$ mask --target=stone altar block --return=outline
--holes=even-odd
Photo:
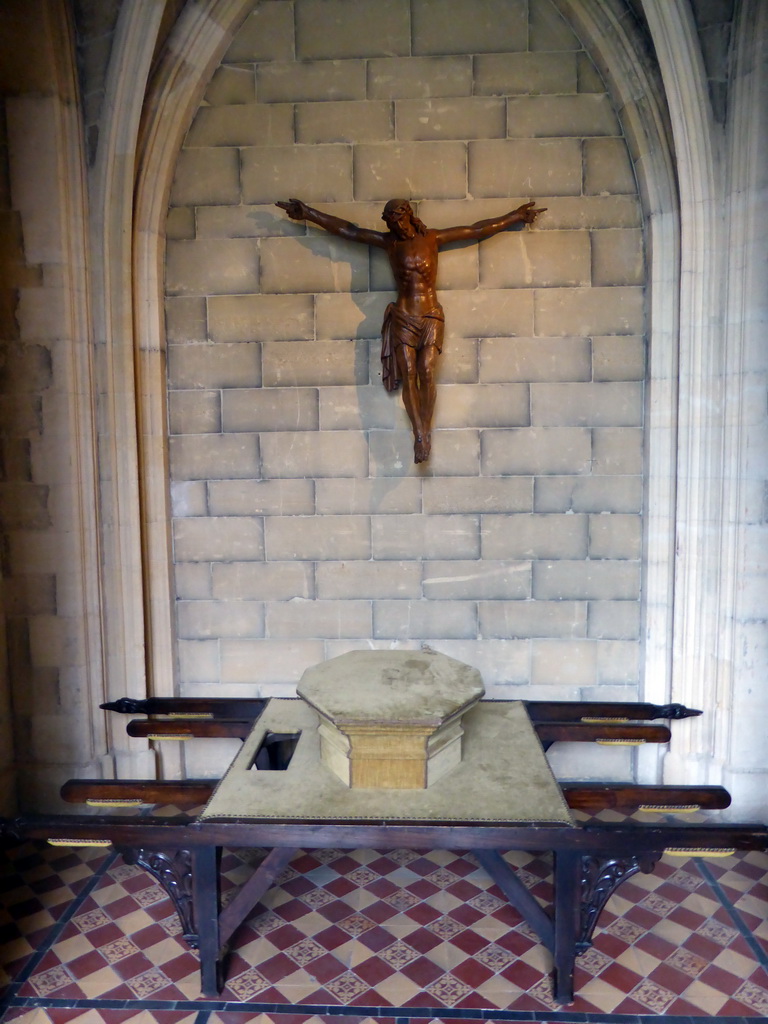
[[[351,788],[425,789],[461,763],[462,716],[485,694],[480,673],[472,667],[439,653],[403,651],[354,651],[337,657],[306,670],[296,691],[321,716],[319,729],[321,760],[330,771]]]

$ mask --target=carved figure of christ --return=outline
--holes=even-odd
[[[389,230],[383,232],[367,229],[310,207],[300,200],[295,198],[275,204],[295,220],[305,220],[345,239],[386,250],[394,278],[398,298],[387,307],[382,330],[382,358],[383,382],[388,391],[395,390],[402,382],[404,405],[414,431],[414,463],[427,462],[431,449],[431,429],[436,397],[436,364],[443,344],[444,314],[437,297],[436,286],[439,249],[454,241],[481,241],[516,224],[532,224],[543,209],[535,209],[535,202],[531,201],[506,214],[467,225],[430,230],[416,217],[407,199],[393,199],[386,203],[382,216]]]

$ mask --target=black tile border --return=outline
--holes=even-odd
[[[768,971],[768,953],[756,939],[736,908],[730,901],[718,881],[713,875],[709,867],[703,859],[695,858],[696,865],[701,875],[711,887],[721,904],[729,915],[733,923],[747,943],[761,966]]]
[[[37,997],[17,997],[13,1002],[13,1009],[123,1010],[137,1013],[141,1011],[197,1012],[195,1024],[205,1024],[212,1012],[227,1012],[247,1014],[267,1014],[272,1017],[287,1015],[320,1016],[330,1018],[359,1017],[395,1019],[396,1024],[408,1024],[412,1021],[427,1019],[434,1022],[456,1020],[471,1021],[525,1022],[529,1023],[550,1021],[565,1024],[657,1024],[662,1020],[671,1024],[753,1024],[766,1018],[740,1016],[607,1014],[567,1011],[527,1011],[460,1009],[441,1007],[345,1006],[313,1004],[285,1004],[208,1000],[188,1001],[84,999],[61,999]]]
[[[43,943],[32,955],[20,972],[10,983],[6,992],[0,1000],[0,1017],[10,1007],[20,1005],[16,994],[22,985],[26,982],[88,897],[100,883],[109,869],[120,856],[115,849],[110,850],[102,863],[64,911],[58,921],[51,925],[50,929]]]

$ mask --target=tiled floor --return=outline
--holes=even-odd
[[[664,1016],[685,1020],[745,1020],[768,1016],[768,857],[754,853],[705,861],[664,858],[651,875],[635,875],[610,899],[590,949],[577,961],[575,1004],[559,1008],[550,997],[550,957],[472,858],[445,851],[310,851],[297,856],[236,937],[221,1001],[200,998],[197,957],[181,940],[179,923],[166,892],[143,870],[102,849],[69,849],[29,843],[9,848],[1,859],[0,947],[2,951],[0,1020],[4,1023],[150,1024],[305,1024],[351,1024],[372,1020],[385,1024],[408,1024],[409,1020],[611,1022]],[[515,853],[509,857],[533,894],[548,902],[551,882],[547,857]],[[224,856],[225,895],[247,876],[258,851],[232,851]]]

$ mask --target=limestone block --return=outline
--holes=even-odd
[[[556,288],[540,289],[535,292],[535,314],[537,334],[553,336],[574,335],[634,335],[642,333],[644,320],[643,289],[639,287],[622,287],[602,288],[594,287],[565,289]]]
[[[317,597],[324,600],[347,600],[416,599],[421,598],[421,582],[422,566],[420,561],[399,561],[385,562],[365,561],[319,562],[316,571]],[[358,636],[365,637],[370,635],[370,629],[366,632],[361,632]]]
[[[294,143],[293,104],[260,104],[252,103],[199,108],[185,141],[185,148],[227,146],[286,146]]]
[[[421,512],[421,481],[413,476],[408,478],[352,479],[338,478],[316,480],[316,511],[318,515],[335,514],[416,513]]]
[[[521,53],[480,54],[474,58],[475,78],[475,95],[508,95],[565,94],[577,92],[577,54],[520,52]]]
[[[584,781],[619,782],[633,777],[634,747],[607,747],[593,744],[575,743],[558,743],[547,756],[553,771],[558,778],[577,778]],[[575,697],[556,699],[581,699],[581,687]],[[550,689],[541,686],[540,690]],[[593,699],[608,699],[601,697]]]
[[[565,137],[614,136],[619,135],[620,127],[607,94],[592,94],[588,93],[569,96],[535,96],[511,97],[507,104],[507,133],[510,138]]]
[[[323,341],[313,342],[296,341],[292,342],[265,342],[263,353],[263,381],[265,387],[304,387],[338,385],[364,385],[368,380],[367,346],[361,341]]]
[[[6,480],[32,480],[32,472],[30,454],[30,440],[25,438],[8,438],[0,440],[0,459],[5,470]]]
[[[582,161],[580,140],[571,138],[539,139],[481,140],[469,142],[469,192],[476,197],[501,197],[511,195],[526,195],[538,199],[550,196],[577,196],[581,194]]]
[[[292,60],[294,53],[294,18],[291,4],[268,2],[255,5],[253,12],[247,17],[234,36],[223,59],[225,63],[279,60]]]
[[[638,428],[601,428],[593,430],[593,458],[592,471],[595,475],[606,474],[630,474],[641,475],[643,471],[643,431]]]
[[[449,561],[433,560],[425,563],[423,583],[424,597],[430,600],[482,600],[502,603],[506,600],[519,601],[530,596],[531,571],[529,561],[497,561],[485,559],[480,561],[453,560]]]
[[[476,477],[434,477],[423,479],[423,498],[424,512],[429,515],[450,513],[493,512],[532,512],[533,487],[531,478],[521,477],[499,477],[485,479]]]
[[[212,480],[207,483],[210,510],[212,515],[298,515],[311,514],[314,510],[314,486],[311,480]]]
[[[168,395],[169,409],[169,430],[171,434],[186,434],[220,432],[221,426],[220,391],[173,391]]]
[[[7,544],[7,569],[4,570],[11,578],[42,574],[47,575],[59,568],[61,560],[61,535],[53,531],[25,530],[15,530],[9,534]]]
[[[206,482],[202,480],[186,481],[172,481],[170,485],[170,492],[172,515],[176,518],[191,516],[204,516],[208,514],[208,508],[206,486]]]
[[[311,559],[336,561],[343,560],[369,559],[371,555],[370,520],[365,516],[298,517],[270,517],[265,522],[267,556],[270,561],[282,560]]]
[[[480,431],[471,429],[439,429],[433,436],[433,444],[430,462],[431,472],[435,477],[468,476],[479,473],[480,453]],[[407,461],[412,461],[412,447]]]
[[[637,190],[637,183],[625,140],[621,138],[587,139],[584,146],[584,190],[586,195],[608,195],[635,194]]]
[[[498,427],[527,425],[529,420],[529,402],[528,387],[522,384],[476,385],[455,384],[442,387],[434,418],[435,429],[470,427]]]
[[[623,640],[637,640],[640,636],[640,604],[636,601],[590,601],[588,615],[588,637],[596,639]]]
[[[640,645],[636,642],[616,640],[597,644],[597,681],[601,684],[617,685],[638,684],[640,680]]]
[[[642,554],[642,521],[639,515],[616,514],[604,514],[589,515],[589,558],[641,559]]]
[[[205,517],[176,520],[173,525],[174,554],[176,562],[195,561],[200,562],[250,560],[262,560],[264,555],[263,525],[261,519],[252,516],[239,518],[229,517]]]
[[[527,4],[520,0],[423,0],[412,8],[412,51],[414,55],[429,54],[484,53],[504,51],[524,51],[528,49]]]
[[[271,694],[270,688],[277,684],[289,684],[295,688],[296,682],[307,667],[316,664],[324,658],[324,646],[322,640],[294,640],[290,641],[269,639],[222,639],[220,644],[221,654],[221,669],[220,684],[245,683],[256,687],[258,694]]]
[[[185,240],[168,242],[166,264],[166,287],[169,294],[198,295],[245,293],[257,290],[259,281],[259,266],[258,243],[249,239],[206,239],[193,241]]]
[[[365,143],[355,147],[354,164],[355,198],[366,200],[388,200],[393,197],[416,198],[427,194],[436,198],[458,198],[465,195],[467,186],[466,165],[466,147],[464,143],[451,141],[416,142],[378,144]]]
[[[18,289],[18,302],[14,311],[21,337],[26,340],[43,341],[54,341],[63,337],[64,326],[68,321],[66,311],[66,291],[60,287],[23,287]]]
[[[428,57],[386,58],[371,58],[368,62],[368,96],[372,99],[393,99],[438,96],[470,96],[472,92],[472,57],[463,55]]]
[[[472,338],[462,339],[453,337],[443,350],[438,371],[438,381],[445,383],[476,383],[478,379],[478,341]]]
[[[172,476],[179,480],[245,478],[252,478],[259,475],[259,463],[258,436],[251,434],[199,434],[195,435],[178,435],[170,439],[170,456]]]
[[[39,345],[28,342],[22,344],[12,345],[6,342],[4,346],[4,357],[3,364],[0,368],[0,389],[6,393],[33,392],[42,391],[54,384],[52,350],[48,345]]]
[[[318,294],[315,299],[316,307],[317,335],[318,340],[345,340],[353,338],[379,338],[385,309],[392,296],[387,293],[362,293],[349,294]]]
[[[592,338],[593,379],[597,381],[628,380],[645,380],[645,343],[643,337],[598,337]]]
[[[235,739],[206,737],[189,739],[184,742],[184,766],[188,778],[205,778],[213,780],[219,779],[229,766],[239,750],[242,742]],[[200,683],[189,685],[204,690]],[[217,695],[221,694],[220,683],[216,689]],[[185,690],[188,684],[184,684]]]
[[[245,203],[256,204],[272,203],[298,195],[309,203],[352,200],[352,147],[340,143],[314,146],[295,146],[253,147],[242,149],[242,198]]]
[[[449,246],[440,252],[437,281],[438,292],[446,289],[467,290],[473,290],[478,287],[479,279],[478,262],[479,246]]]
[[[176,601],[178,636],[183,639],[198,640],[218,637],[263,636],[265,615],[263,601],[231,600],[214,600]]]
[[[592,377],[589,340],[585,338],[490,338],[481,340],[479,344],[479,380],[484,383],[511,381],[588,381]]]
[[[314,596],[312,564],[293,561],[267,562],[246,561],[242,562],[216,562],[210,568],[212,596],[222,602],[248,601],[253,602],[274,601],[290,601],[296,598],[310,598]]]
[[[183,239],[195,239],[195,211],[193,207],[175,207],[169,209],[165,224],[166,238],[170,240]]]
[[[508,431],[486,431],[483,436],[483,451],[482,472],[488,476],[515,474],[537,475],[563,473],[579,474],[589,472],[591,456],[591,436],[589,430],[578,428],[544,428],[536,427],[516,429]]]
[[[381,383],[378,365],[374,373],[379,378],[376,383],[360,387],[325,387],[320,390],[320,423],[323,430],[382,428],[393,429],[400,419],[400,401],[398,396],[385,391]]]
[[[255,73],[253,67],[246,64],[234,65],[220,65],[215,71],[209,82],[204,94],[203,102],[208,106],[225,106],[237,104],[249,104],[255,102]]]
[[[506,231],[487,240],[479,247],[480,265],[480,286],[490,288],[506,288],[572,286],[586,285],[590,283],[591,268],[590,239],[588,232],[545,231],[510,232]]]
[[[553,4],[535,3],[530,5],[529,20],[529,39],[528,48],[533,51],[570,51],[582,49],[582,44],[564,18]]]
[[[395,110],[398,139],[408,141],[451,139],[504,138],[506,134],[506,109],[505,100],[500,98],[462,97],[431,97],[415,99],[400,99],[395,104]]]
[[[593,426],[597,427],[640,426],[643,419],[643,384],[636,382],[580,383],[531,383],[531,426]]]
[[[268,635],[273,638],[307,638],[320,637],[334,639],[367,637],[371,635],[372,627],[371,601],[365,600],[323,600],[317,599],[308,601],[295,598],[285,602],[271,601],[266,602],[266,618]]]
[[[45,529],[51,526],[51,514],[49,510],[49,487],[24,481],[6,482],[0,484],[0,519],[5,529]]]
[[[320,61],[282,62],[258,65],[256,73],[257,97],[261,103],[316,101],[362,100],[366,98],[366,69],[364,60],[318,60]]]
[[[410,51],[410,13],[408,0],[389,0],[385,5],[378,0],[357,0],[353,5],[344,0],[296,0],[296,56],[298,60],[407,55]]]
[[[37,614],[55,614],[57,609],[56,590],[56,577],[52,574],[31,574],[15,578],[6,576],[3,580],[3,595],[5,612],[8,616],[15,617]],[[421,570],[419,564],[419,580]]]
[[[261,436],[261,450],[264,476],[274,478],[308,477],[312,478],[341,476],[352,477],[366,477],[368,470],[368,451],[364,433],[357,431],[335,431],[331,432],[298,431],[266,433]]]
[[[413,465],[413,437],[404,409],[400,409],[402,429],[388,430],[371,430],[369,434],[369,446],[372,476],[387,478],[419,473],[419,468]],[[433,435],[433,445],[429,464],[431,473],[437,476],[469,476],[478,472],[479,449],[480,445],[478,430],[442,430]]]
[[[606,86],[600,74],[590,58],[587,54],[582,52],[576,55],[577,61],[578,93],[599,93],[606,92]]]
[[[246,342],[256,340],[272,341],[279,340],[296,340],[312,338],[314,333],[313,299],[308,295],[293,296],[273,295],[213,296],[208,302],[209,329],[212,340],[219,342]]]
[[[469,515],[426,516],[422,515],[377,515],[371,517],[372,550],[374,559],[410,559],[414,558],[475,559],[480,556],[478,516]]]
[[[597,671],[597,644],[591,640],[537,638],[532,641],[531,682],[535,685],[574,685],[581,686],[595,683]]]
[[[199,207],[195,210],[198,238],[244,238],[264,236],[305,235],[306,227],[304,223],[293,221],[282,213],[273,203],[264,205],[254,205]]]
[[[506,290],[481,289],[474,291],[454,291],[444,293],[441,298],[446,318],[445,330],[446,338],[463,337],[479,338],[490,337],[507,337],[518,335],[529,337],[533,335],[533,292],[526,289]]]
[[[240,181],[239,154],[236,148],[215,148],[183,150],[179,153],[170,198],[170,206],[237,204],[240,200]]]
[[[537,479],[534,484],[534,511],[539,512],[597,512],[638,513],[642,506],[643,485],[641,477],[596,477],[552,476]]]
[[[481,601],[479,605],[480,632],[483,637],[502,638],[514,637],[553,638],[586,637],[587,615],[587,602],[564,601],[502,600],[498,601]]]
[[[301,103],[296,105],[296,141],[303,144],[380,142],[392,139],[394,134],[392,104],[386,101],[342,101],[321,103]]]
[[[213,344],[173,345],[168,347],[169,387],[173,389],[201,388],[258,387],[261,383],[261,359],[260,346],[255,343]]]
[[[174,568],[175,590],[177,598],[183,600],[198,600],[211,597],[211,566],[207,563],[196,563],[189,562],[177,564]]]
[[[554,600],[637,600],[640,593],[640,564],[635,562],[616,560],[571,561],[565,559],[557,561],[538,561],[533,564],[533,595],[535,599]]]
[[[510,516],[493,514],[482,515],[481,522],[482,557],[493,559],[505,558],[562,559],[586,558],[588,543],[588,518],[581,515],[540,515],[519,513]]]
[[[596,687],[585,687],[581,692],[581,699],[588,701],[637,701],[641,699],[637,686],[630,684],[607,684]]]
[[[207,319],[205,298],[201,297],[193,297],[180,296],[165,298],[165,315],[166,339],[169,345],[177,343],[202,342],[207,341]]]
[[[293,293],[335,291],[349,292],[368,290],[368,253],[366,247],[324,233],[301,237],[279,237],[265,238],[260,242],[262,292],[288,292]]]
[[[312,430],[318,428],[318,392],[312,388],[273,388],[255,389],[229,389],[222,394],[222,430],[228,432],[286,430]]]
[[[597,231],[591,233],[592,245],[592,283],[597,286],[626,285],[641,285],[644,280],[644,260],[642,231],[638,229],[627,229],[623,230]]]
[[[433,646],[441,652],[472,665],[480,671],[485,685],[487,698],[520,699],[521,695],[514,683],[528,683],[530,674],[530,641],[496,640],[481,638],[475,638],[470,640],[439,639]]]
[[[390,638],[394,640],[429,638],[440,638],[459,639],[476,637],[478,632],[476,603],[472,601],[381,601],[373,601],[373,636],[378,639]]]
[[[631,228],[639,226],[643,219],[639,200],[636,195],[597,195],[595,196],[537,198],[541,205],[545,205],[548,211],[537,224],[537,229],[545,230],[572,229]]]

